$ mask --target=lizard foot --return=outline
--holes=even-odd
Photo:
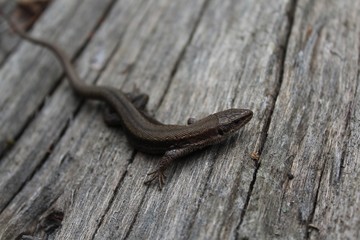
[[[158,179],[159,188],[161,191],[165,183],[166,177],[163,170],[162,169],[158,169],[152,172],[147,174],[149,176],[151,176],[152,177],[148,180],[143,183],[145,184],[149,184],[155,180]]]

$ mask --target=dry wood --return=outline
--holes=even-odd
[[[16,46],[19,41],[18,40],[18,39],[11,34],[10,35],[6,29],[7,27],[5,23],[1,21],[2,25],[0,25],[0,66],[5,62],[7,57],[13,50]],[[3,12],[9,12],[16,8],[16,2],[14,1],[8,1],[0,0],[0,5]],[[1,141],[0,143],[0,149],[5,148],[1,146]]]
[[[186,119],[232,107],[249,108],[255,112],[254,119],[237,135],[225,143],[187,157],[169,169],[167,183],[162,193],[154,186],[143,186],[147,172],[156,167],[158,158],[137,152],[128,143],[121,130],[106,127],[100,114],[104,105],[80,100],[62,77],[62,69],[50,52],[23,42],[0,67],[0,140],[3,144],[0,154],[0,239],[13,239],[17,237],[32,237],[63,239],[310,239],[359,238],[359,169],[360,88],[358,76],[360,4],[353,1],[302,0],[264,1],[183,0],[83,1],[56,0],[38,21],[31,34],[57,43],[73,56],[80,75],[89,84],[108,85],[131,91],[135,85],[150,96],[149,109],[162,122],[185,124]]]
[[[356,189],[359,183],[359,169],[355,169],[359,161],[359,98],[358,90],[359,52],[359,16],[360,4],[352,1],[304,1],[297,2],[291,34],[289,40],[282,84],[271,121],[268,137],[261,157],[262,163],[257,175],[250,202],[242,225],[238,232],[245,236],[256,236],[256,238],[275,237],[287,239],[300,239],[304,238],[321,239],[356,239],[360,238],[358,229],[360,205],[359,193]],[[288,176],[294,176],[293,180]]]

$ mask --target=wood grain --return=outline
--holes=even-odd
[[[294,17],[294,21],[288,45],[282,84],[271,121],[268,137],[262,155],[262,165],[259,169],[249,205],[242,225],[239,231],[246,236],[253,236],[260,239],[273,237],[299,239],[303,238],[324,239],[356,239],[359,235],[359,230],[355,227],[358,217],[336,218],[351,210],[356,216],[359,209],[353,199],[358,199],[358,191],[354,190],[357,184],[356,177],[359,171],[352,168],[360,159],[356,156],[359,152],[358,141],[351,140],[358,134],[359,118],[356,118],[356,93],[358,86],[359,28],[358,24],[359,18],[358,14],[360,5],[349,1],[298,1]],[[348,171],[353,174],[351,184],[348,180]],[[353,198],[347,199],[348,191],[352,191]],[[347,205],[338,204],[343,201],[349,201]],[[294,176],[293,180],[288,176]],[[336,212],[335,216],[331,217]]]
[[[158,157],[135,152],[120,129],[109,129],[102,121],[102,104],[84,100],[74,94],[63,76],[61,67],[50,52],[22,41],[5,59],[0,69],[0,197],[0,240],[31,237],[62,239],[344,239],[359,239],[359,169],[359,84],[359,4],[353,1],[302,0],[260,1],[183,0],[85,1],[56,0],[47,9],[31,31],[31,35],[58,43],[73,59],[80,76],[89,84],[116,86],[127,92],[136,87],[150,96],[148,108],[161,122],[185,124],[188,117],[198,117],[232,107],[252,109],[255,113],[252,121],[236,135],[224,143],[194,154],[175,164],[167,172],[167,184],[161,193],[156,186],[144,186],[145,175],[156,167]],[[251,160],[251,153],[259,153],[260,161]]]

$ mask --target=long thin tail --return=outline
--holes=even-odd
[[[83,96],[93,98],[99,98],[94,95],[94,87],[86,84],[81,80],[74,68],[71,62],[71,60],[65,52],[60,48],[54,44],[30,36],[22,30],[18,28],[14,22],[0,10],[0,14],[14,32],[22,38],[34,44],[39,45],[48,49],[55,54],[57,58],[60,62],[64,70],[67,75],[70,84],[77,93]]]

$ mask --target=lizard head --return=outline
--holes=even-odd
[[[252,119],[253,113],[251,110],[245,109],[229,109],[224,111],[222,111],[214,114],[218,117],[217,135],[222,136],[226,137],[232,134],[237,131]]]
[[[191,124],[190,122],[190,126],[182,130],[180,137],[185,136],[183,140],[179,140],[176,144],[174,144],[173,148],[183,148],[192,151],[203,148],[210,145],[219,143],[223,141],[233,134],[250,121],[253,115],[253,111],[246,109],[230,109],[212,114]]]

